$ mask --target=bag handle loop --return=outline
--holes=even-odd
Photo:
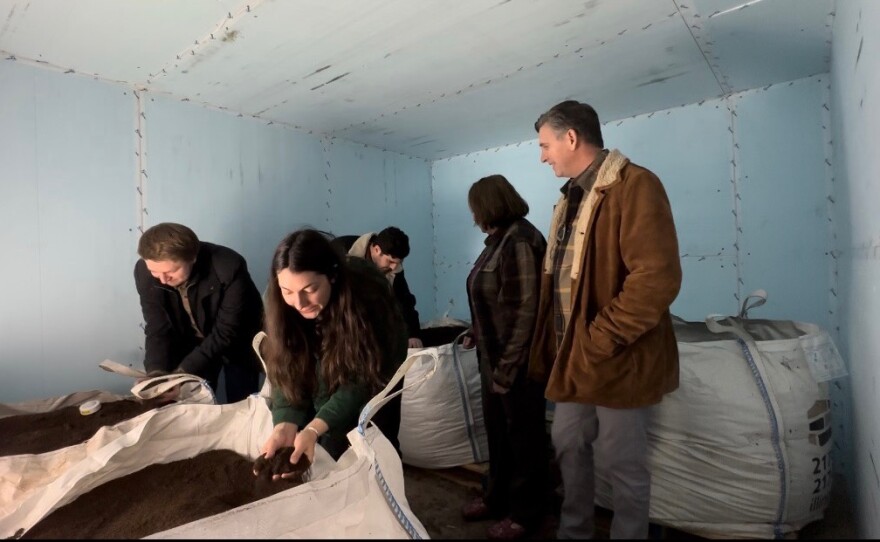
[[[768,295],[766,291],[762,289],[758,289],[749,294],[743,301],[739,314],[739,318],[748,318],[748,312],[750,309],[760,307],[766,303]],[[757,300],[751,303],[749,303],[753,299]]]
[[[386,386],[363,407],[359,416],[357,429],[360,434],[364,435],[366,425],[377,411],[395,397],[403,393],[403,391],[418,385],[432,377],[435,373],[439,364],[439,358],[435,349],[423,349],[409,356],[397,370]],[[431,369],[417,379],[393,393],[389,393],[405,375],[417,358],[428,354],[434,360]]]
[[[267,339],[267,334],[263,331],[259,331],[254,337],[252,343],[252,347],[254,350],[263,367],[264,374],[268,375],[267,365],[263,357],[261,352],[260,347],[264,339]]]
[[[180,386],[190,383],[196,384],[193,388],[203,385],[207,386],[206,382],[198,376],[184,373],[174,373],[147,379],[135,384],[130,391],[137,397],[144,399],[151,399],[157,397],[174,388]]]

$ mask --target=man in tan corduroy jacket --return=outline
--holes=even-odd
[[[614,516],[610,532],[612,538],[647,538],[651,478],[646,466],[647,442],[646,430],[649,408],[679,386],[678,353],[669,308],[679,292],[682,277],[673,215],[665,190],[655,173],[633,163],[617,150],[605,150],[597,112],[589,105],[569,100],[555,105],[535,122],[543,162],[550,165],[557,177],[569,178],[554,209],[549,233],[535,334],[530,358],[529,377],[546,382],[546,398],[556,403],[551,435],[563,481],[564,492],[558,538],[591,538],[594,533],[594,453],[603,457],[612,486]]]

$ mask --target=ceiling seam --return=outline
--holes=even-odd
[[[137,84],[127,81],[115,79],[95,73],[80,71],[79,72],[74,69],[55,64],[48,61],[24,57],[8,51],[0,49],[0,60],[16,62],[33,67],[48,69],[66,74],[73,74],[91,77],[95,80],[107,83],[120,84],[133,87]]]
[[[583,44],[570,51],[557,53],[550,57],[529,65],[523,65],[512,71],[487,78],[480,78],[479,80],[457,90],[451,90],[443,92],[431,99],[426,99],[414,104],[406,105],[399,109],[384,113],[364,121],[333,129],[331,133],[337,133],[349,131],[365,125],[374,123],[383,118],[391,117],[410,109],[414,109],[433,104],[444,98],[448,99],[480,88],[499,81],[507,79],[529,69],[538,68],[549,63],[576,55],[583,57],[584,50],[594,47],[602,47],[622,36],[629,28],[619,32],[614,36],[604,40],[597,40],[598,44]],[[665,20],[676,15],[673,13],[647,24],[640,30],[645,30],[657,22]]]
[[[264,0],[247,0],[234,11],[228,11],[227,16],[214,26],[214,30],[205,33],[200,38],[195,39],[193,45],[186,48],[176,55],[176,59],[165,64],[155,73],[150,73],[145,83],[150,85],[153,79],[167,76],[170,70],[177,68],[191,58],[197,56],[196,51],[219,39],[220,42],[236,40],[237,33],[234,29],[230,31],[230,27],[240,20],[261,4]],[[184,65],[181,73],[186,73],[187,69]]]
[[[103,84],[120,85],[129,90],[140,92],[148,92],[154,95],[182,102],[188,102],[212,111],[233,115],[239,118],[247,118],[261,123],[266,126],[277,125],[285,129],[293,130],[320,138],[325,137],[332,139],[338,139],[356,145],[391,153],[410,158],[429,160],[429,158],[419,155],[410,154],[334,135],[329,132],[314,130],[285,121],[275,120],[269,120],[222,106],[199,100],[193,100],[188,97],[178,95],[168,91],[152,89],[141,83],[114,79],[97,74],[83,71],[78,72],[74,69],[61,66],[45,61],[20,56],[5,50],[0,49],[0,60],[14,62],[33,68],[47,69],[62,74],[69,74],[88,77]]]
[[[690,25],[682,12],[682,7],[687,8],[687,6],[679,6],[679,0],[671,0],[690,34],[714,78],[719,86],[722,96],[728,96],[731,92],[721,81],[707,55],[693,31]]]

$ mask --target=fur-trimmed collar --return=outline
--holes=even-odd
[[[609,153],[600,168],[597,174],[597,178],[593,188],[595,189],[602,188],[609,186],[620,179],[619,172],[630,160],[618,150],[613,148]]]
[[[586,227],[591,218],[594,205],[598,197],[598,191],[611,186],[620,181],[620,171],[629,163],[629,159],[616,149],[612,149],[609,153],[600,167],[594,185],[581,204],[581,209],[574,230],[580,234],[577,239],[586,233]],[[544,265],[544,273],[553,273],[553,257],[558,241],[556,233],[562,221],[565,210],[565,196],[563,195],[556,204],[551,221],[551,225]],[[571,270],[571,279],[576,279],[579,275],[584,246],[584,242],[575,242],[574,249],[574,257]]]

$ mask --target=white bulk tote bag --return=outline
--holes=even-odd
[[[402,397],[400,430],[398,435],[404,463],[418,467],[433,469],[447,468],[489,460],[488,441],[482,407],[480,372],[475,349],[464,349],[461,345],[463,332],[451,343],[439,346],[409,350],[409,360],[413,361],[404,381],[407,385]],[[436,371],[430,381],[422,378],[427,371]]]
[[[767,294],[760,290],[746,299],[739,317],[707,316],[705,323],[678,320],[674,323],[680,358],[680,387],[652,409],[648,427],[648,467],[652,477],[650,515],[654,522],[710,537],[765,538],[782,537],[822,517],[830,495],[832,435],[830,401],[827,383],[817,380],[811,369],[819,344],[834,345],[827,333],[814,324],[782,320],[747,319],[747,309],[763,304]],[[608,473],[597,466],[597,503],[612,508]],[[759,300],[751,306],[747,305],[754,297]]]
[[[333,470],[321,478],[269,497],[253,504],[154,535],[148,538],[210,538],[265,539],[269,538],[372,539],[429,538],[426,530],[410,509],[405,496],[402,464],[390,441],[369,421],[380,408],[403,390],[388,395],[414,362],[412,356],[400,368],[385,388],[366,405],[360,414],[358,426],[347,435],[352,447],[339,458]],[[428,371],[421,377],[426,380],[432,377],[434,371]]]

